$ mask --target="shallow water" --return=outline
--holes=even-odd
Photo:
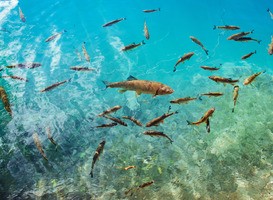
[[[183,199],[272,199],[273,186],[272,181],[273,125],[272,96],[273,92],[272,59],[266,49],[271,41],[271,28],[273,24],[267,9],[273,9],[273,4],[268,1],[200,1],[194,2],[136,1],[56,1],[50,0],[39,2],[28,0],[19,3],[26,18],[25,24],[21,21],[18,12],[18,1],[0,1],[0,26],[11,33],[0,31],[0,63],[2,68],[8,65],[27,62],[41,62],[42,66],[35,69],[4,69],[0,75],[15,75],[28,78],[28,82],[4,78],[0,78],[0,85],[4,87],[12,104],[13,118],[4,109],[4,105],[0,101],[0,173],[0,195],[2,199]],[[172,104],[171,111],[179,111],[176,115],[170,117],[157,127],[139,127],[127,120],[128,127],[120,126],[94,130],[94,126],[112,122],[106,119],[93,117],[103,111],[117,105],[124,107],[112,115],[116,117],[133,116],[144,124],[168,111],[170,100],[189,96],[193,97],[206,92],[224,92],[224,97],[207,97],[184,104]],[[125,80],[130,74],[140,79],[162,82],[176,90],[172,95],[158,96],[152,99],[152,95],[142,94],[138,99],[133,91],[120,94],[117,89],[100,90],[104,87],[102,80],[113,82]],[[218,84],[207,78],[213,74],[239,80],[239,97],[233,114],[233,85]],[[255,29],[251,37],[262,40],[261,44],[254,42],[241,43],[225,39],[232,34]],[[188,126],[186,120],[198,121],[210,107],[215,107],[215,112],[210,120],[211,132],[207,134],[205,123],[198,126]],[[104,151],[94,169],[94,179],[89,176],[94,153],[102,140],[106,141]],[[149,137],[141,133],[146,130],[161,130],[174,141],[173,145],[165,138]],[[32,135],[37,132],[49,162],[45,161],[36,148]],[[173,68],[178,59],[188,52],[195,52],[194,56],[183,64],[178,65],[177,72],[173,73]],[[154,179],[154,184],[136,192],[132,196],[123,194],[128,190]],[[229,31],[213,30],[213,25],[221,26],[226,24],[241,26],[239,31]],[[40,90],[54,83],[69,79],[72,80],[49,92],[40,93]],[[252,74],[266,70],[251,85],[243,86],[243,80]],[[68,68],[72,66],[82,66],[99,69],[97,72],[75,72]],[[140,42],[144,40],[146,44],[128,52],[119,51],[123,46]],[[198,38],[209,51],[209,56],[198,46],[190,40],[190,35]],[[49,141],[45,130],[47,126],[51,127],[52,136],[58,145],[56,152],[55,146]],[[110,27],[103,28],[102,25],[112,20],[127,17],[124,21]],[[222,64],[221,70],[212,73],[201,69],[200,65],[217,67]],[[64,30],[68,31],[51,42],[43,42],[50,36]],[[91,63],[85,62],[82,49],[83,41],[91,59]],[[143,31],[145,20],[150,33],[150,39],[146,41]],[[256,50],[257,54],[246,60],[241,60],[242,56]],[[144,14],[141,10],[161,8],[159,12]],[[78,49],[83,60],[79,60],[74,48]],[[124,168],[135,164],[136,168],[125,171]]]

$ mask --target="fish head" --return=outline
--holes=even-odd
[[[268,51],[270,56],[271,55],[273,54],[273,48],[269,48]]]
[[[166,95],[171,94],[175,91],[170,87],[168,86],[165,86],[161,87],[158,91],[158,95]]]
[[[209,76],[208,78],[212,80],[216,80],[215,77],[216,76]]]
[[[104,145],[106,142],[104,140],[99,144]]]
[[[212,107],[210,110],[211,114],[212,113],[215,111],[215,107]]]

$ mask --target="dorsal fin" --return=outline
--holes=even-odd
[[[136,80],[138,79],[130,75],[127,79],[127,81]]]

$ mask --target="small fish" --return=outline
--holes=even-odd
[[[149,40],[149,34],[146,22],[145,20],[144,26],[144,30],[143,30],[145,34],[144,34],[147,40]]]
[[[256,53],[256,49],[255,52],[250,53],[245,55],[240,58],[242,59],[246,59],[250,57],[254,54]]]
[[[219,82],[224,84],[225,87],[226,82],[228,84],[232,84],[233,85],[240,80],[233,80],[230,78],[225,78],[217,76],[209,76],[209,80],[210,79],[216,82],[216,83],[220,83]]]
[[[23,13],[20,7],[19,8],[19,13],[20,19],[23,21],[21,22],[25,22],[25,18]]]
[[[143,10],[143,12],[148,13],[157,12],[155,11],[160,11],[160,8],[156,9],[148,10]]]
[[[108,124],[103,124],[99,126],[94,127],[96,128],[108,128],[113,127],[117,125],[117,123],[110,123]]]
[[[257,73],[252,75],[244,80],[243,85],[247,85],[253,82],[254,80],[255,82],[255,78],[259,76],[261,73],[266,72],[264,71]]]
[[[79,71],[97,71],[97,69],[91,69],[87,67],[75,66],[69,68],[70,70]]]
[[[273,37],[271,34],[271,44],[269,44],[268,52],[270,56],[271,55],[273,54]]]
[[[136,91],[136,97],[139,97],[142,93],[147,94],[153,94],[153,98],[159,95],[166,95],[171,94],[175,91],[173,89],[166,85],[159,82],[143,80],[139,80],[132,76],[127,77],[127,81],[124,81],[112,83],[105,81],[102,82],[106,85],[106,89],[109,88],[121,88],[123,89],[118,91],[121,93],[123,93],[127,91],[127,90]]]
[[[26,69],[31,69],[39,67],[43,64],[40,63],[20,63],[18,64],[6,66],[6,68],[17,68],[24,69],[28,68]]]
[[[9,31],[5,28],[1,28],[0,30],[7,33],[12,33]]]
[[[193,39],[191,40],[197,44],[202,47],[202,48],[208,56],[208,50],[206,50],[206,49],[200,41],[196,38],[192,36],[190,36],[190,39]]]
[[[223,30],[223,29],[228,31],[229,30],[236,30],[241,28],[237,26],[228,25],[222,26],[215,26],[215,24],[213,30],[217,29],[215,28],[219,29]]]
[[[5,90],[1,85],[0,87],[0,97],[4,105],[4,108],[10,115],[12,118],[12,112],[10,103],[7,96],[8,96]]]
[[[102,141],[97,148],[95,154],[94,154],[91,168],[91,172],[90,173],[92,179],[93,177],[93,169],[96,162],[97,161],[99,161],[99,157],[103,152],[104,146],[106,142],[104,141]]]
[[[45,42],[48,42],[53,40],[60,35],[65,32],[66,32],[68,31],[64,30],[61,32],[57,33],[54,35],[46,39]]]
[[[253,33],[254,30],[253,30],[249,32],[243,32],[235,34],[227,38],[227,40],[235,40],[247,35]]]
[[[132,196],[133,195],[133,191],[131,191],[135,188],[134,187],[124,192],[125,195],[129,195],[130,191],[132,193],[130,195]]]
[[[116,118],[107,116],[105,115],[106,116],[102,116],[117,123],[124,126],[127,126],[127,124],[121,120]]]
[[[145,183],[141,185],[137,188],[137,192],[139,189],[142,189],[151,185],[155,182],[154,181],[150,181],[150,182]]]
[[[240,86],[236,85],[234,87],[233,99],[234,103],[234,109],[233,107],[232,111],[233,113],[235,109],[235,105],[238,97],[239,87]]]
[[[137,125],[142,127],[143,125],[141,122],[136,119],[132,117],[127,116],[123,116],[125,117],[122,117],[122,119],[126,119],[130,120],[136,124]]]
[[[175,99],[170,101],[170,103],[176,104],[180,104],[185,103],[186,104],[190,101],[196,100],[197,98],[198,97],[193,98],[187,97],[183,98],[181,98]]]
[[[144,135],[148,135],[152,137],[154,136],[159,137],[159,136],[166,137],[168,140],[169,138],[169,140],[172,145],[173,140],[168,136],[162,132],[156,131],[144,131],[143,133]]]
[[[120,22],[123,20],[126,20],[126,18],[122,18],[120,19],[114,20],[103,25],[102,27],[108,27]]]
[[[84,42],[83,41],[83,46],[82,46],[84,54],[84,56],[87,62],[90,62],[90,58],[88,54],[84,44],[86,43]]]
[[[212,117],[212,115],[215,110],[214,106],[213,108],[210,108],[201,119],[195,122],[191,122],[187,120],[188,125],[197,125],[197,126],[204,122],[207,123],[207,119],[210,117]]]
[[[212,71],[210,72],[216,71],[220,69],[222,64],[220,64],[219,68],[210,67],[206,66],[200,66],[202,69]]]
[[[236,41],[243,42],[254,41],[258,42],[260,45],[261,40],[254,39],[250,37],[242,37],[234,40]]]
[[[121,51],[126,51],[130,50],[131,51],[141,45],[147,44],[144,42],[144,39],[143,41],[137,44],[134,43],[130,45],[128,45],[122,48]]]
[[[206,128],[208,133],[210,133],[210,128],[209,117],[206,122]]]
[[[173,72],[177,71],[176,70],[177,65],[181,63],[182,61],[183,65],[185,61],[190,59],[194,54],[193,52],[189,53],[188,53],[181,57],[177,62],[174,67],[174,68]]]
[[[10,78],[19,80],[28,82],[29,80],[25,78],[13,75],[5,76],[5,75],[1,77],[6,78]]]
[[[160,124],[158,123],[163,123],[165,119],[173,115],[173,114],[177,114],[178,113],[177,111],[172,113],[169,113],[169,111],[165,114],[163,114],[163,115],[152,120],[145,125],[145,127],[157,126]]]
[[[50,126],[47,126],[46,128],[46,132],[49,139],[56,147],[57,145],[53,138],[52,137],[51,133]]]
[[[269,12],[269,13],[271,17],[271,19],[273,19],[273,15],[270,10],[269,7],[267,11]]]
[[[207,93],[199,94],[202,96],[209,96],[209,98],[212,96],[216,97],[224,95],[223,93],[215,92],[211,92]]]
[[[130,167],[126,167],[125,170],[132,169],[132,168],[136,168],[136,166],[128,166]]]
[[[96,116],[95,117],[95,118],[100,117],[102,117],[106,115],[111,115],[109,114],[114,113],[123,107],[119,105],[118,105],[116,106],[115,106],[107,110]]]
[[[76,48],[74,48],[76,53],[77,53],[78,56],[80,61],[82,61],[82,58],[79,52]]]
[[[41,93],[44,92],[50,91],[56,88],[60,85],[64,85],[63,84],[70,81],[70,80],[71,79],[60,82],[55,83],[45,88],[40,91]]]
[[[38,150],[43,157],[44,159],[48,161],[48,160],[43,149],[41,144],[37,133],[33,133],[33,139],[36,146]]]

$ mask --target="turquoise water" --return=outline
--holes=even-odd
[[[272,58],[268,53],[267,48],[271,41],[273,21],[267,11],[269,7],[273,11],[273,3],[269,1],[183,1],[94,1],[20,1],[20,7],[26,18],[25,24],[19,19],[18,1],[0,1],[0,26],[11,33],[0,31],[0,64],[2,69],[8,65],[27,62],[41,62],[42,66],[35,69],[4,69],[0,75],[15,75],[28,78],[29,82],[4,78],[0,78],[0,85],[4,87],[12,104],[13,118],[11,118],[0,101],[0,167],[0,195],[2,199],[190,199],[271,199],[273,190],[272,179],[272,142],[273,138],[272,109]],[[120,105],[124,107],[112,115],[116,117],[133,116],[144,124],[168,111],[170,100],[189,96],[193,97],[205,92],[223,92],[225,96],[219,97],[204,98],[185,104],[173,104],[171,110],[180,112],[168,118],[157,127],[139,127],[128,121],[128,127],[120,126],[102,129],[92,128],[111,121],[101,118],[94,119],[94,116],[116,105]],[[175,90],[174,94],[152,98],[152,95],[142,94],[138,99],[131,90],[120,95],[117,89],[100,90],[104,87],[102,80],[113,82],[125,80],[130,75],[139,79],[163,82]],[[214,75],[235,79],[241,77],[238,101],[233,114],[233,86],[218,84],[207,78]],[[207,134],[205,123],[198,126],[188,126],[186,120],[198,121],[210,107],[215,107],[215,112],[210,120],[211,132]],[[225,39],[232,34],[255,29],[249,36],[261,40],[261,44],[254,42],[236,42]],[[94,179],[89,176],[94,153],[102,140],[106,141],[104,151],[94,169]],[[166,138],[149,137],[141,133],[147,130],[162,131],[175,141],[172,145]],[[32,134],[37,132],[49,162],[45,161],[36,148]],[[49,92],[40,94],[40,90],[54,83],[69,79],[72,81]],[[180,57],[189,52],[195,52],[194,56],[183,64],[179,64],[174,74],[173,67]],[[240,26],[241,30],[233,31],[212,30],[214,25],[221,26],[226,24]],[[127,196],[124,192],[154,179],[154,184]],[[128,52],[119,51],[123,46],[144,40],[146,44]],[[76,72],[69,69],[72,65],[99,69],[97,72]],[[243,86],[243,80],[253,74],[265,70],[251,85]],[[188,37],[197,37],[209,51],[209,56]],[[54,145],[49,141],[45,130],[47,126],[51,127],[52,136],[58,145],[56,152]],[[217,67],[222,63],[222,68],[216,72],[204,71],[200,65]],[[104,23],[125,17],[127,19],[110,27],[102,27]],[[46,38],[64,30],[68,31],[52,41],[45,44]],[[91,59],[91,63],[85,62],[82,49],[83,41]],[[144,36],[144,21],[146,21],[151,38],[147,41]],[[246,60],[241,60],[242,56],[256,50],[257,54]],[[142,10],[160,8],[159,12],[143,13]],[[83,59],[79,60],[74,48],[78,49]],[[124,168],[135,164],[136,168],[125,171]]]

